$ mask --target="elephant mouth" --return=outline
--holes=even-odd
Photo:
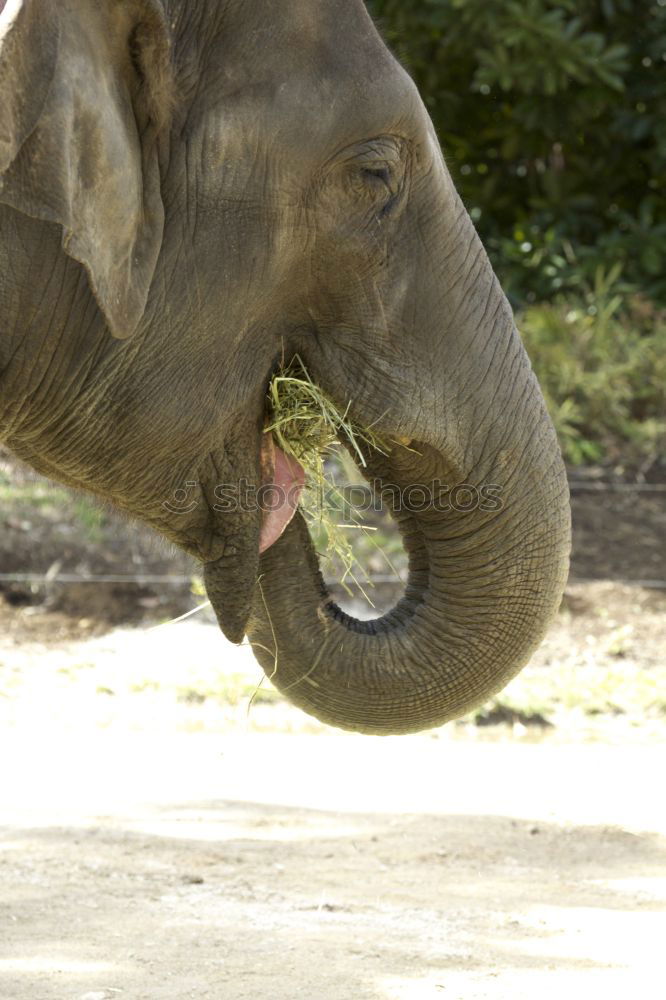
[[[264,432],[260,452],[260,464],[262,485],[260,490],[262,518],[259,539],[259,552],[263,553],[281,537],[296,512],[305,481],[305,472],[296,459],[285,454],[275,442],[271,432]]]
[[[289,457],[275,444],[271,433],[264,431],[259,449],[259,476],[256,496],[251,496],[249,508],[239,504],[240,516],[239,545],[232,534],[228,548],[219,559],[204,563],[204,580],[207,592],[223,632],[231,642],[240,643],[244,637],[251,608],[252,596],[259,574],[259,556],[277,543],[294,517],[305,482],[305,474],[299,463]]]

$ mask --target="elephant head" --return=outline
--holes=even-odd
[[[293,702],[332,725],[373,733],[409,732],[453,719],[498,690],[520,669],[540,641],[559,603],[567,571],[569,524],[567,483],[555,436],[506,300],[450,177],[429,117],[412,81],[385,46],[359,0],[5,0],[0,31],[0,436],[15,453],[45,474],[108,499],[202,561],[208,592],[223,630],[236,642],[247,632],[262,666]],[[405,595],[391,612],[369,623],[352,619],[329,599],[301,516],[282,511],[267,529],[257,508],[219,503],[221,487],[280,478],[281,456],[262,446],[266,389],[280,359],[297,354],[332,400],[390,443],[389,454],[368,454],[368,473],[403,498],[409,485],[466,484],[478,495],[491,485],[500,503],[454,509],[435,503],[394,505],[411,566]],[[277,541],[260,554],[260,538]]]

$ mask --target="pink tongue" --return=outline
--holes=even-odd
[[[261,494],[261,504],[263,512],[263,519],[260,535],[259,548],[261,553],[269,548],[282,534],[295,513],[304,483],[305,477],[302,467],[296,460],[288,456],[275,444],[271,433],[264,433],[261,452],[261,465],[263,481]]]

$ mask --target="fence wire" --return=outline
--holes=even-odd
[[[53,584],[115,584],[158,585],[165,584],[180,585],[191,584],[193,577],[182,575],[142,573],[130,574],[79,574],[55,571],[53,567],[42,574],[34,573],[0,573],[0,584],[5,583],[25,584],[31,586],[43,586]],[[652,494],[666,494],[666,484],[636,483],[613,483],[578,481],[569,482],[570,493],[627,493],[636,492]],[[612,577],[614,582],[625,585],[642,587],[650,589],[666,589],[666,580],[656,579],[637,579]],[[371,582],[375,584],[403,585],[405,581],[396,575],[371,575]],[[583,584],[601,582],[601,578],[587,577],[570,577],[568,583]]]

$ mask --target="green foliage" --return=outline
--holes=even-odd
[[[550,410],[566,459],[573,464],[602,461],[638,464],[651,461],[666,451],[666,314],[639,297],[625,299],[618,291],[616,268],[607,275],[599,268],[593,285],[573,300],[570,296],[548,303],[529,306],[516,318]]]
[[[455,181],[477,225],[504,286],[515,303],[542,301],[592,281],[599,266],[622,265],[625,280],[650,298],[666,303],[666,0],[368,0],[388,40],[414,76],[435,123]]]

